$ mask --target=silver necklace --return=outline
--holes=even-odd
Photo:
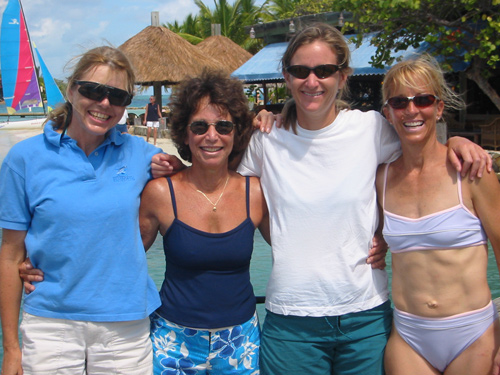
[[[225,184],[221,193],[218,199],[214,204],[210,199],[205,193],[200,190],[197,189],[196,191],[200,193],[210,202],[213,207],[212,211],[215,212],[216,212],[217,208],[217,205],[221,199],[224,193],[226,187],[228,183],[229,177],[229,175],[226,180]]]

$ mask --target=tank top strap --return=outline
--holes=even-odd
[[[385,204],[386,190],[387,180],[388,170],[390,163],[388,163],[385,165],[384,172],[383,190],[382,199],[382,209],[385,210]]]
[[[464,206],[463,202],[462,189],[462,178],[460,172],[457,171],[457,186],[458,192],[459,202],[461,206]]]
[[[169,185],[170,192],[172,204],[173,209],[175,218],[177,218],[177,209],[176,204],[175,195],[172,182],[170,178],[171,177],[166,177],[167,181]]]
[[[245,176],[246,182],[246,200],[247,216],[249,219],[250,215],[250,180],[249,176]]]

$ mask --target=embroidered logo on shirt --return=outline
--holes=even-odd
[[[116,174],[113,178],[114,183],[115,182],[120,182],[133,181],[136,179],[132,176],[127,175],[127,166],[123,166],[120,168],[116,169]]]

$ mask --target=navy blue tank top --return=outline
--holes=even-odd
[[[146,121],[157,121],[159,120],[158,109],[158,105],[157,103],[153,104],[154,103],[148,103],[148,108]]]
[[[253,246],[255,227],[250,217],[249,204],[249,178],[246,176],[246,200],[247,218],[235,228],[225,233],[207,233],[194,228],[177,219],[177,210],[172,181],[168,178],[175,219],[165,234],[163,240],[166,263],[165,278],[160,291],[162,305],[156,312],[169,321],[192,328],[220,328],[240,324],[249,320],[255,312],[256,302],[250,279],[249,269]]]

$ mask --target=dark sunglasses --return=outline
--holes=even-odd
[[[95,82],[85,81],[75,81],[76,84],[79,85],[78,92],[86,98],[99,102],[107,97],[111,105],[119,106],[123,107],[128,105],[131,103],[133,95],[126,91],[115,87],[109,86]]]
[[[210,125],[213,125],[218,133],[221,135],[225,135],[230,134],[234,127],[234,124],[230,121],[224,120],[220,120],[216,122],[209,123],[204,120],[195,121],[188,125],[192,132],[197,135],[201,135],[205,134],[208,130]]]
[[[306,79],[312,71],[316,76],[317,78],[321,79],[326,78],[331,76],[340,70],[340,66],[332,64],[326,64],[324,65],[319,65],[315,67],[311,68],[306,66],[300,65],[294,65],[286,67],[286,71],[293,76],[300,79]]]
[[[428,107],[434,103],[440,100],[438,96],[427,94],[425,95],[416,95],[412,97],[405,97],[399,96],[390,98],[386,101],[385,105],[389,105],[394,109],[404,109],[408,107],[410,101],[413,101],[414,105],[419,108],[423,108]]]

